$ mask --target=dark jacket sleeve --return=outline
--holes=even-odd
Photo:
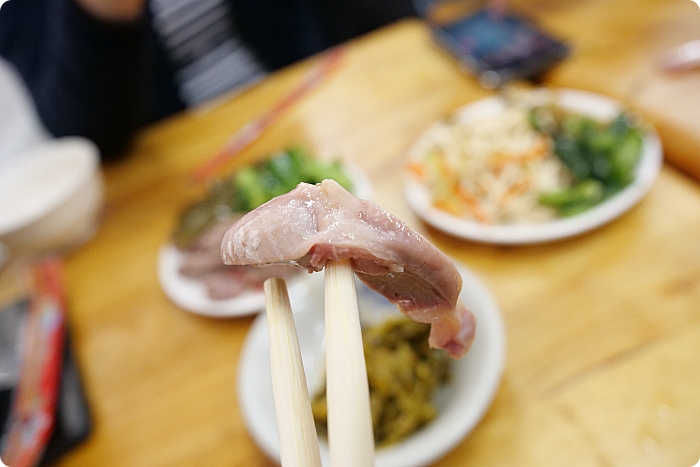
[[[228,0],[233,9],[237,30],[267,68],[273,70],[289,64],[330,47],[400,19],[417,15],[411,0]]]
[[[306,0],[314,7],[324,27],[325,32],[331,43],[335,44],[343,42],[404,18],[418,16],[413,0],[337,0],[333,1],[321,0]]]
[[[0,54],[15,65],[25,80],[34,98],[39,114],[45,125],[55,136],[76,135],[84,136],[96,142],[105,160],[114,158],[123,152],[137,129],[146,122],[158,117],[154,112],[154,91],[173,95],[173,90],[156,89],[167,85],[168,79],[157,79],[152,68],[154,49],[146,19],[125,23],[111,23],[98,20],[85,12],[71,0],[9,0],[0,11]],[[178,107],[171,97],[169,105]]]

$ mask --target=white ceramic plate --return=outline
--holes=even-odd
[[[541,224],[515,225],[487,225],[474,221],[453,216],[432,206],[428,189],[423,185],[409,176],[405,177],[404,195],[412,210],[427,223],[454,236],[475,241],[498,244],[526,244],[552,241],[580,234],[598,227],[620,216],[632,207],[649,191],[656,179],[661,168],[663,159],[661,142],[654,129],[649,129],[644,138],[642,155],[637,167],[635,180],[621,192],[602,203],[578,215]],[[619,112],[621,108],[620,104],[609,98],[597,94],[576,90],[562,89],[557,91],[559,106],[602,120],[614,118]],[[456,118],[466,122],[482,116],[494,115],[504,110],[505,102],[498,97],[490,97],[465,106],[457,112]]]
[[[505,358],[505,332],[499,309],[486,287],[476,276],[464,267],[459,267],[464,282],[460,299],[474,313],[477,323],[475,339],[470,349],[464,357],[453,364],[453,379],[436,394],[437,416],[431,423],[398,444],[377,450],[375,466],[380,467],[418,467],[430,464],[454,448],[478,423],[490,405],[500,383]],[[238,399],[244,420],[254,440],[269,457],[279,462],[279,440],[277,432],[269,360],[270,356],[265,315],[261,314],[254,322],[244,344],[238,372]],[[290,294],[310,394],[315,394],[323,384],[324,368],[323,338],[324,334],[323,303],[323,273],[312,274],[313,280],[306,282],[306,287]],[[399,313],[387,300],[358,283],[358,303],[365,323],[370,318],[381,319],[388,313]],[[321,439],[320,446],[323,466],[328,466],[328,445]]]
[[[164,293],[172,302],[187,311],[202,315],[213,317],[238,317],[256,313],[264,308],[264,296],[262,290],[252,290],[228,299],[213,299],[208,296],[206,288],[202,281],[182,276],[179,271],[184,255],[173,245],[169,243],[160,247],[157,262],[157,270],[159,282]],[[353,164],[345,164],[344,169],[353,182],[354,186],[353,193],[358,197],[370,200],[373,196],[373,187],[371,181],[363,171]],[[287,281],[290,289],[296,288],[299,282],[303,282],[307,274],[303,273]]]
[[[262,290],[249,290],[229,299],[213,299],[208,296],[206,287],[202,281],[184,276],[179,273],[180,266],[185,255],[173,245],[167,244],[160,247],[157,261],[158,277],[162,289],[170,300],[182,309],[198,314],[211,317],[237,317],[256,313],[264,308],[265,302]],[[309,275],[302,271],[300,274],[287,280],[288,288],[293,289]]]

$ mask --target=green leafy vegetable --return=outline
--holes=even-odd
[[[229,218],[235,213],[244,213],[254,209],[275,197],[289,192],[302,182],[314,184],[319,183],[325,179],[333,179],[346,189],[351,190],[353,184],[338,161],[325,162],[315,159],[300,147],[294,147],[272,154],[269,158],[255,165],[242,168],[227,178],[210,186],[206,197],[188,206],[182,213],[172,237],[176,245],[182,248],[186,247],[202,232],[217,221]]]
[[[560,192],[543,194],[540,198],[541,203],[556,208],[561,216],[570,216],[586,210],[620,191],[634,180],[635,170],[642,153],[643,139],[642,129],[632,123],[629,114],[622,113],[610,122],[603,123],[589,117],[550,107],[537,107],[530,112],[530,123],[536,130],[549,135],[554,143],[554,152],[570,170],[576,182],[574,186]]]
[[[539,196],[539,202],[546,205],[556,208],[561,216],[569,216],[577,214],[584,211],[597,204],[604,199],[604,189],[603,185],[600,181],[588,178],[582,181],[570,188],[555,192],[544,193]]]

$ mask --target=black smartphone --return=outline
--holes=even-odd
[[[89,436],[92,423],[86,398],[71,344],[70,333],[66,331],[63,347],[61,369],[53,430],[43,451],[39,465],[45,466],[54,462]],[[19,378],[19,340],[30,306],[28,300],[19,300],[0,309],[0,427],[3,439],[7,429],[15,388]]]
[[[467,71],[477,76],[483,86],[492,89],[516,79],[533,79],[566,57],[570,51],[569,44],[547,33],[534,24],[519,16],[511,13],[500,14],[484,9],[446,25],[433,25],[434,35],[439,44],[458,60]]]

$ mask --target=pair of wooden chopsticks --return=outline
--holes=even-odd
[[[331,467],[374,467],[374,443],[367,376],[353,272],[348,259],[327,262],[325,269],[325,323],[327,380],[328,428]],[[311,410],[311,405],[293,316],[285,282],[277,277],[265,281],[264,287],[269,338],[274,400],[280,444],[281,467],[321,467],[317,435]]]

